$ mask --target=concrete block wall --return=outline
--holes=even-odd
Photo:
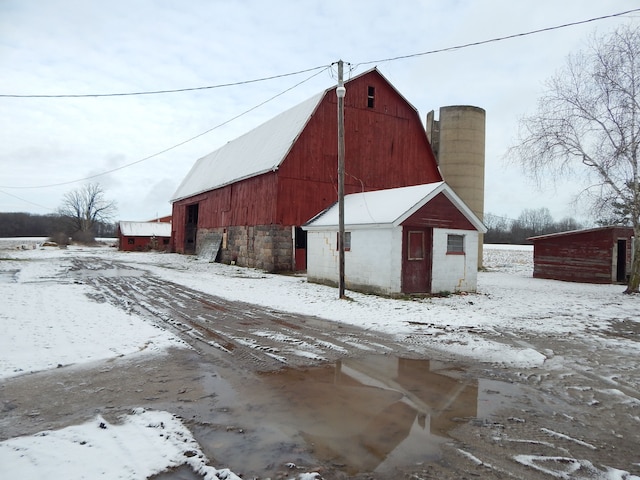
[[[434,229],[433,234],[432,288],[432,293],[447,292],[475,292],[477,288],[477,277],[478,233],[474,231],[462,230]],[[447,238],[449,234],[464,236],[464,255],[458,254],[447,254]]]
[[[397,246],[401,244],[401,229],[396,229],[398,237],[394,239],[394,229],[378,229],[356,230],[351,231],[351,250],[345,253],[345,283],[348,288],[361,291],[368,291],[375,293],[391,294],[400,292],[400,252]]]
[[[226,235],[226,248],[224,248],[224,239],[219,255],[220,262],[228,264],[234,262],[240,266],[259,269],[271,272],[290,271],[294,270],[294,258],[292,228],[287,226],[273,225],[265,225],[261,226],[232,226],[224,228],[198,229],[198,239],[211,232],[217,232]]]
[[[333,285],[337,285],[339,281],[339,257],[337,249],[337,233],[325,231],[307,231],[307,277],[308,281],[318,283]]]
[[[347,229],[351,234],[351,249],[345,252],[345,286],[349,289],[371,293],[391,294],[400,292],[401,252],[401,229],[383,229],[351,230]],[[307,277],[309,281],[332,285],[337,285],[339,281],[339,253],[337,249],[337,231],[309,231],[307,238],[308,253],[307,258]]]

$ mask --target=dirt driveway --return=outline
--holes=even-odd
[[[617,370],[618,351],[571,338],[527,337],[498,331],[501,341],[556,353],[540,368],[514,369],[465,364],[416,347],[415,342],[312,317],[302,317],[252,305],[228,301],[165,281],[124,263],[81,257],[74,259],[66,280],[92,285],[94,301],[112,303],[178,334],[191,348],[170,350],[167,354],[68,367],[9,379],[0,384],[0,440],[77,423],[101,414],[112,420],[138,406],[178,413],[214,464],[227,467],[245,478],[293,478],[297,472],[320,472],[324,478],[411,479],[444,478],[633,478],[640,473],[640,420],[639,369]],[[609,335],[637,339],[637,323],[621,322]],[[157,478],[195,478],[191,472],[179,470]]]

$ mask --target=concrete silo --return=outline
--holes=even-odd
[[[483,220],[484,204],[485,139],[485,121],[486,113],[484,109],[473,106],[447,106],[439,108],[439,119],[435,120],[433,110],[427,116],[427,134],[439,165],[440,171],[444,179],[480,220]],[[482,267],[483,239],[483,234],[479,239],[478,266]]]

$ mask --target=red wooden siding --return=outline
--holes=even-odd
[[[345,194],[430,183],[442,180],[424,129],[417,113],[376,71],[347,83],[347,94],[345,102]],[[278,171],[279,184],[278,193],[278,223],[285,225],[301,225],[337,200],[337,98],[330,92],[323,99]],[[367,108],[367,94],[369,85],[375,87],[375,108]]]
[[[152,237],[147,237],[129,236],[119,235],[119,250],[124,251],[144,251],[153,249],[154,250],[169,250],[169,237],[154,237],[155,244],[152,244]]]
[[[404,226],[427,227],[468,230],[476,231],[475,227],[443,193],[440,193],[401,224]]]
[[[578,282],[606,284],[616,282],[617,276],[618,258],[617,254],[618,240],[625,240],[625,248],[621,260],[624,264],[623,268],[626,272],[630,263],[632,229],[619,227],[605,228],[581,231],[533,238],[534,248],[534,277]]]
[[[337,101],[334,91],[329,91],[323,98],[277,171],[250,178],[173,203],[173,249],[178,252],[184,253],[186,212],[188,205],[198,204],[198,229],[207,229],[240,226],[279,225],[283,227],[300,226],[337,200]],[[347,93],[345,100],[345,194],[430,183],[442,180],[422,123],[417,112],[387,81],[378,71],[374,70],[346,83]],[[374,87],[375,91],[373,108],[369,106],[369,87]]]
[[[275,173],[267,173],[189,198],[173,203],[173,213],[174,249],[182,254],[185,237],[184,227],[186,219],[186,209],[188,205],[198,203],[198,228],[213,228],[240,225],[267,225],[275,223],[277,177]]]

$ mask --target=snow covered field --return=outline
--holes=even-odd
[[[413,345],[417,352],[437,349],[442,355],[517,368],[532,368],[556,357],[554,350],[536,347],[516,339],[530,335],[556,337],[572,336],[584,342],[603,342],[599,333],[608,331],[615,322],[639,322],[640,297],[622,295],[623,287],[559,282],[532,278],[532,248],[517,246],[485,246],[485,271],[479,273],[478,293],[427,299],[390,299],[347,292],[352,301],[338,300],[336,289],[307,283],[304,276],[271,275],[259,271],[203,262],[193,257],[159,253],[122,253],[110,247],[31,248],[33,239],[0,243],[0,379],[85,362],[103,361],[123,356],[161,355],[168,346],[189,348],[180,339],[147,320],[126,313],[109,304],[92,301],[90,288],[78,281],[68,272],[73,256],[98,256],[124,262],[164,279],[214,295],[286,311],[318,316],[392,334]],[[171,413],[137,410],[116,426],[99,417],[87,424],[31,436],[10,439],[0,443],[0,477],[25,479],[50,477],[65,478],[144,478],[179,464],[188,464],[205,478],[236,479],[232,472],[207,466],[208,462],[188,430]],[[631,358],[639,358],[638,341],[616,338],[615,347]],[[302,474],[301,478],[316,478],[315,474]],[[135,458],[134,465],[123,458]],[[136,452],[124,457],[120,452]]]

